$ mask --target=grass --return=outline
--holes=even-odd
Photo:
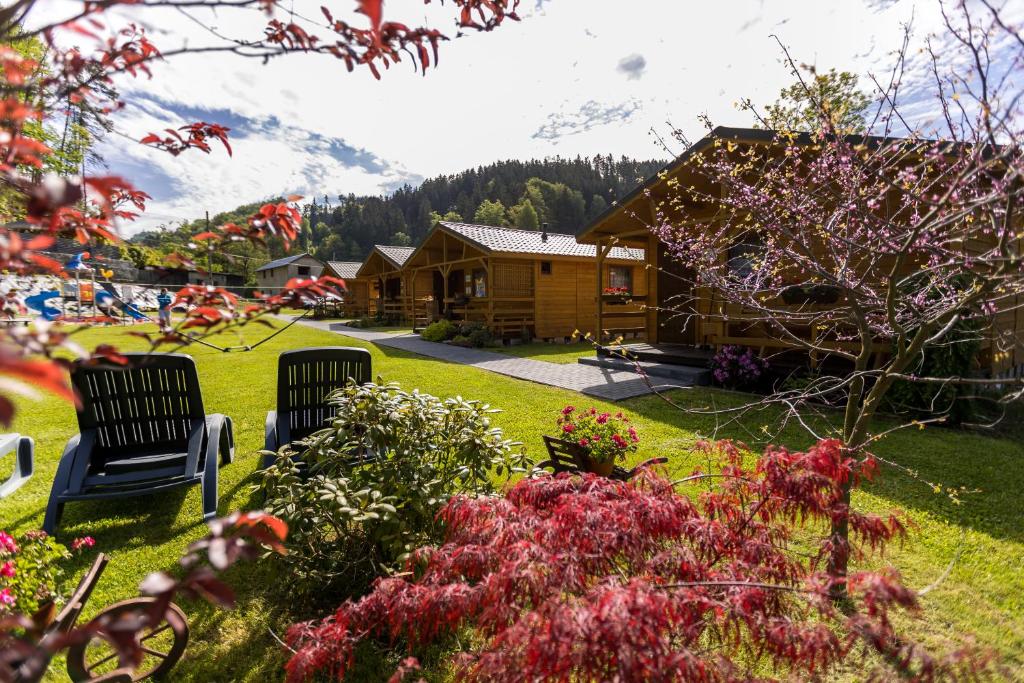
[[[946,646],[971,640],[997,651],[1011,670],[1024,668],[1024,510],[1019,496],[1024,487],[1024,442],[1020,434],[990,435],[930,429],[896,432],[879,443],[877,453],[918,472],[919,480],[890,470],[855,493],[855,507],[884,513],[898,507],[907,511],[917,525],[906,545],[892,549],[884,560],[898,568],[910,586],[921,587],[938,580],[953,558],[957,559],[947,579],[924,597],[921,617],[907,624],[912,634],[927,644]],[[304,346],[343,344],[370,348],[376,375],[443,397],[457,395],[484,400],[504,411],[494,421],[538,459],[543,455],[540,435],[550,432],[558,410],[565,405],[613,407],[568,391],[517,380],[473,368],[447,364],[296,325],[252,352],[224,354],[204,347],[190,351],[197,361],[207,411],[228,413],[235,421],[237,453],[234,463],[220,470],[220,513],[259,506],[248,490],[257,463],[266,412],[273,407],[276,357],[283,350]],[[57,536],[62,542],[89,533],[97,539],[97,548],[113,557],[85,612],[86,618],[107,604],[136,595],[139,581],[150,571],[172,568],[188,544],[204,535],[198,487],[159,497],[69,504]],[[227,613],[190,600],[183,603],[193,634],[186,657],[171,676],[176,681],[279,681],[283,655],[268,629],[280,633],[289,622],[287,587],[267,561],[234,568],[227,576],[238,592],[238,608]],[[21,532],[39,527],[62,446],[76,430],[73,407],[53,397],[35,401],[17,399],[18,414],[12,429],[36,438],[36,475],[20,490],[0,503],[1,526]],[[674,474],[688,472],[698,463],[689,450],[697,437],[715,432],[715,419],[684,414],[650,395],[616,404],[634,420],[643,438],[637,460],[668,454]],[[677,399],[689,406],[734,404],[738,398],[726,392],[697,389],[676,394]],[[87,346],[110,341],[127,350],[139,343],[118,328],[87,330],[77,339]],[[773,415],[765,414],[719,433],[756,442],[762,422],[772,424]],[[925,484],[926,480],[978,492],[963,494],[960,506]],[[781,440],[792,448],[809,443],[808,436],[791,428]],[[71,580],[84,570],[89,558],[81,558],[71,569]],[[246,330],[247,341],[258,341],[268,331]],[[845,678],[856,679],[859,672],[853,669]]]
[[[534,342],[532,343],[496,347],[489,349],[496,352],[519,357],[561,364],[576,364],[579,358],[594,356],[595,352],[592,343],[561,343]]]

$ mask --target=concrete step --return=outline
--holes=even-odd
[[[711,373],[709,369],[683,365],[647,362],[642,361],[638,364],[649,376],[672,380],[678,384],[687,386],[698,385],[709,385],[711,381]],[[580,364],[621,371],[636,372],[636,364],[623,359],[604,356],[578,358]]]

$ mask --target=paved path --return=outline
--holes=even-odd
[[[516,378],[572,390],[603,399],[615,401],[651,393],[647,383],[633,372],[575,364],[559,364],[523,358],[482,350],[424,341],[417,335],[367,331],[328,321],[301,320],[299,323],[390,348],[394,348],[432,358],[472,366]]]

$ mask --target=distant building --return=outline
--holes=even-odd
[[[320,276],[324,269],[324,264],[307,253],[301,253],[274,260],[257,268],[255,273],[258,287],[265,289],[272,290],[276,288],[283,288],[290,279],[296,278],[306,279]]]

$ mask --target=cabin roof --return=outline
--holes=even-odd
[[[388,245],[374,245],[374,250],[378,251],[387,261],[397,269],[401,268],[416,249],[411,247]]]
[[[443,221],[437,224],[442,229],[471,243],[486,253],[499,254],[533,254],[541,256],[596,257],[596,246],[589,244],[580,244],[573,235],[548,232],[546,241],[541,231],[526,230]],[[618,247],[613,247],[606,258],[613,259],[643,261],[645,252],[641,249]]]
[[[328,267],[342,279],[357,277],[357,273],[363,262],[354,262],[328,261],[327,263]]]
[[[577,232],[575,237],[584,238],[596,231],[609,218],[635,199],[647,192],[654,186],[666,180],[668,176],[677,171],[689,161],[691,157],[709,148],[719,139],[732,140],[742,143],[770,143],[776,140],[778,132],[770,129],[740,128],[719,126],[710,131],[707,135],[694,143],[682,153],[645,181],[611,204],[606,210]],[[892,136],[888,137],[854,134],[845,137],[850,143],[876,146],[904,139]],[[796,144],[809,145],[814,143],[815,139],[810,133],[801,132],[794,135],[793,140]]]
[[[284,257],[271,261],[257,268],[256,272],[284,266],[288,265],[304,257],[314,258],[307,251],[302,253]]]

